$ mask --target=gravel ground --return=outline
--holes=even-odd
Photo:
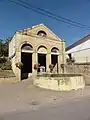
[[[48,90],[43,89],[36,87],[32,84],[32,80],[26,80],[19,83],[17,83],[11,84],[13,83],[0,84],[0,114],[7,113],[7,112],[23,110],[32,109],[32,108],[35,109],[37,107],[39,107],[43,105],[54,104],[58,102],[61,102],[66,101],[72,99],[90,96],[90,87],[85,87],[85,88],[82,92],[82,90],[66,92],[59,92]]]

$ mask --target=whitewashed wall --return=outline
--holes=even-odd
[[[72,57],[74,57],[76,62],[82,63],[83,62],[90,62],[90,39],[88,40],[83,43],[82,43],[79,45],[65,52],[66,56],[66,58],[68,58],[68,54],[71,53]]]

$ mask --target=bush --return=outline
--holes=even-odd
[[[4,57],[0,57],[0,64],[3,63],[4,63],[8,60]]]
[[[8,59],[6,62],[1,65],[1,69],[4,70],[11,70],[12,69],[11,64],[11,63]]]
[[[34,69],[37,70],[38,70],[38,69],[40,66],[39,62],[38,64],[34,64]]]
[[[17,67],[20,69],[23,67],[23,63],[22,62],[18,62],[15,64],[16,66]]]

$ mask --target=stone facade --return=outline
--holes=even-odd
[[[25,60],[25,57],[22,57],[22,55],[30,54],[31,56],[30,61],[31,59],[30,67],[31,65],[31,69],[30,73],[33,73],[34,71],[34,65],[38,63],[38,59],[43,64],[45,64],[46,73],[47,72],[49,72],[49,66],[52,62],[53,56],[51,59],[51,55],[55,55],[58,57],[54,58],[58,61],[56,62],[58,66],[57,68],[57,72],[60,73],[62,72],[61,65],[62,64],[64,64],[65,45],[65,42],[54,34],[53,32],[44,25],[42,24],[38,24],[40,25],[33,26],[32,28],[28,28],[23,30],[17,31],[14,36],[9,45],[9,58],[11,59],[13,72],[14,72],[18,79],[19,80],[21,80],[22,73],[22,69],[18,68],[16,65],[16,63],[19,63],[23,61],[24,58],[25,65],[26,64],[28,64],[27,67],[29,66],[28,58],[27,55]],[[41,58],[43,59],[41,61],[39,54],[40,55],[42,54],[45,56]],[[55,49],[57,51],[52,51]],[[28,74],[29,76],[29,71]],[[42,61],[43,60],[43,63]],[[46,64],[45,63],[46,61]]]

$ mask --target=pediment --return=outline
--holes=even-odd
[[[22,34],[27,35],[41,37],[45,37],[52,40],[61,40],[61,38],[60,38],[55,34],[47,27],[43,24],[38,24],[40,25],[31,26],[33,27],[22,30],[17,32],[20,32]]]

